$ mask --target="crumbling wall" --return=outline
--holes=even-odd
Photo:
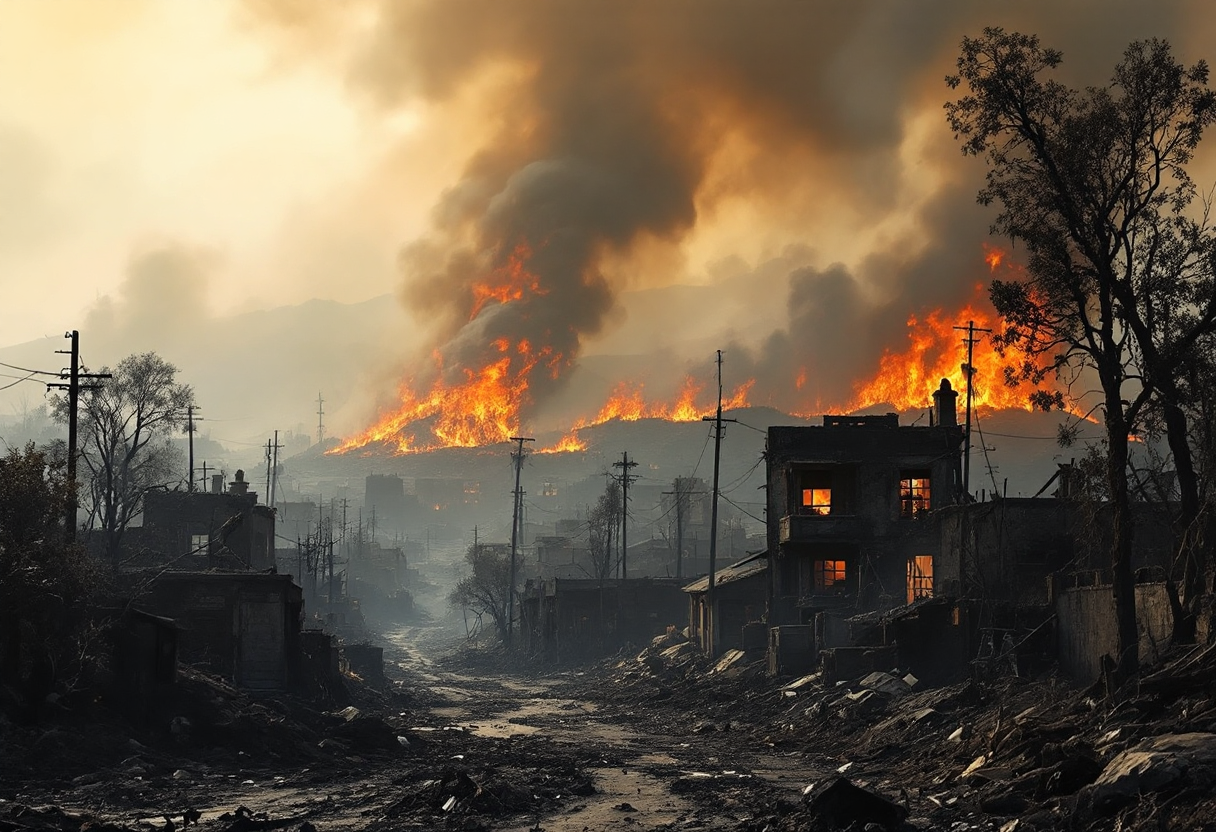
[[[1116,659],[1117,631],[1112,587],[1106,584],[1069,588],[1058,593],[1055,600],[1057,623],[1057,649],[1061,670],[1080,684],[1089,684],[1097,680],[1101,672],[1101,657],[1106,654]],[[1152,662],[1168,644],[1172,628],[1172,617],[1164,583],[1143,583],[1136,586],[1136,609],[1142,662]]]

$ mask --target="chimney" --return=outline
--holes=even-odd
[[[953,390],[948,379],[942,377],[940,387],[933,394],[936,425],[943,427],[952,427],[957,426],[956,404],[959,393]]]
[[[224,478],[223,474],[213,474],[211,477],[211,483],[210,492],[217,494],[223,493],[224,489]]]
[[[244,472],[241,468],[236,471],[234,481],[230,482],[228,490],[230,494],[243,495],[248,492],[248,484],[244,479]]]

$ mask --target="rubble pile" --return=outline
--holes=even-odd
[[[880,672],[826,686],[818,673],[782,683],[763,676],[760,661],[735,666],[732,674],[715,674],[707,661],[677,649],[679,637],[665,636],[636,656],[601,665],[613,684],[583,684],[582,693],[625,708],[653,702],[656,712],[641,717],[668,724],[684,722],[690,732],[732,731],[725,743],[739,743],[744,736],[766,743],[776,755],[797,754],[826,774],[809,785],[798,806],[777,805],[762,827],[770,830],[825,829],[1057,830],[1209,829],[1216,813],[1216,647],[1197,647],[1183,652],[1111,699],[1100,686],[1080,692],[1051,674],[1035,680],[1013,676],[965,680],[929,689],[907,671]],[[672,790],[697,791],[684,778],[672,782]]]
[[[173,830],[199,823],[199,828],[241,832],[252,830],[342,828],[357,816],[362,828],[488,828],[493,819],[560,811],[563,802],[594,792],[593,782],[573,750],[554,749],[551,743],[520,736],[509,741],[478,736],[460,726],[438,724],[428,711],[414,708],[415,696],[399,686],[372,688],[348,677],[350,706],[342,707],[280,694],[256,696],[194,669],[183,668],[173,698],[150,711],[143,725],[134,725],[114,713],[97,708],[77,714],[66,710],[54,725],[21,726],[0,723],[0,830]],[[278,793],[297,795],[290,802]]]

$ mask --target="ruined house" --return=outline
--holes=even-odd
[[[710,647],[707,636],[710,622],[718,622],[718,638],[714,647],[716,653],[734,649],[749,650],[744,637],[744,626],[762,619],[767,593],[768,553],[762,552],[749,556],[715,573],[714,597],[711,604],[709,597],[709,577],[704,576],[686,585],[684,590],[689,600],[689,634],[707,653]]]
[[[520,598],[520,644],[530,655],[556,662],[582,660],[609,654],[629,645],[640,647],[672,628],[679,628],[687,619],[687,603],[679,580],[643,578],[622,580],[566,579],[557,578],[548,580],[528,580]]]
[[[142,529],[130,529],[123,546],[133,553],[142,553],[131,565],[167,565],[181,569],[221,567],[259,571],[275,567],[274,548],[276,517],[274,509],[258,504],[257,494],[248,490],[243,471],[239,470],[225,492],[149,491],[144,497]]]
[[[289,575],[240,572],[169,572],[159,576],[138,600],[142,608],[158,616],[172,617],[179,628],[176,645],[179,658],[188,663],[201,665],[241,686],[256,689],[280,689],[288,685],[299,671],[303,605],[302,592]]]
[[[956,393],[945,378],[935,393],[931,424],[902,426],[896,414],[869,416],[824,416],[822,426],[772,427],[768,430],[767,467],[767,544],[770,566],[769,625],[809,625],[818,612],[829,610],[855,611],[893,607],[934,593],[934,565],[942,540],[932,512],[960,501],[960,461],[964,434],[956,419]]]

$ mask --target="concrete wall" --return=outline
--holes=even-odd
[[[1117,630],[1111,585],[1075,587],[1060,592],[1054,601],[1057,620],[1057,648],[1061,670],[1080,684],[1090,684],[1098,679],[1101,671],[1101,656],[1107,654],[1116,659]],[[1172,626],[1172,618],[1164,583],[1145,583],[1136,586],[1137,623],[1140,636],[1140,654],[1142,662],[1152,662],[1168,644]]]

